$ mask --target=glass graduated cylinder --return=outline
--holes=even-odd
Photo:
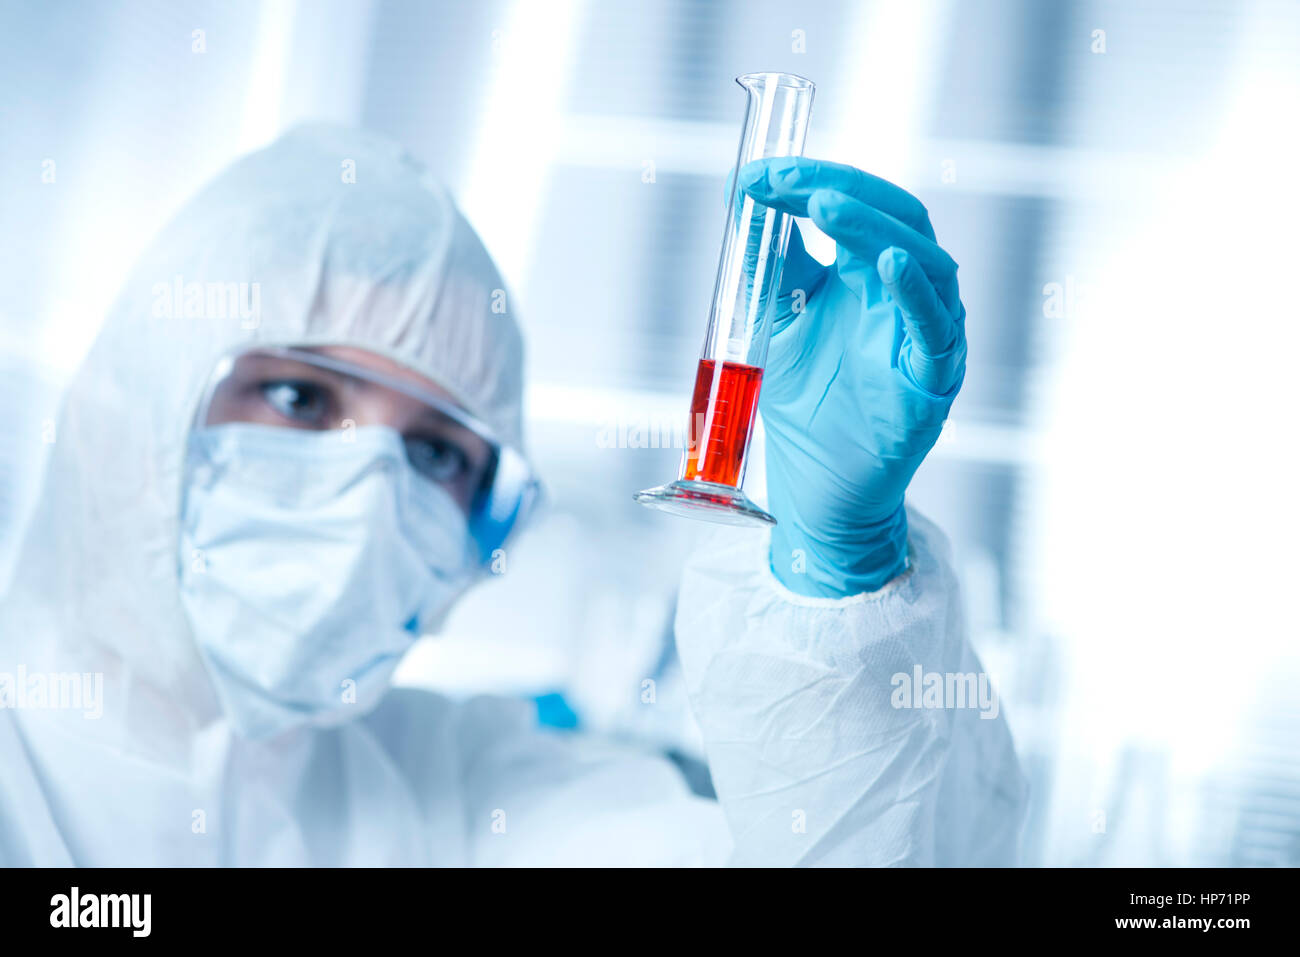
[[[723,234],[709,317],[692,395],[688,432],[689,440],[676,481],[636,493],[639,504],[687,517],[737,525],[772,525],[776,519],[748,498],[741,489],[785,259],[793,218],[787,211],[759,203],[740,187],[740,169],[754,160],[802,155],[815,85],[803,77],[781,73],[751,73],[735,78],[747,96],[741,137],[731,176]]]

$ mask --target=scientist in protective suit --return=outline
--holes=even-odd
[[[676,640],[719,800],[694,797],[670,762],[539,731],[529,704],[482,697],[463,702],[388,685],[393,668],[418,634],[432,632],[527,517],[537,489],[521,440],[522,347],[518,328],[492,304],[504,282],[445,191],[394,144],[350,131],[308,127],[231,166],[176,216],[135,269],[65,396],[45,477],[0,612],[0,674],[10,678],[0,722],[0,863],[15,865],[759,864],[970,865],[1013,863],[1025,789],[1005,720],[973,707],[899,707],[895,674],[978,674],[941,533],[902,505],[909,480],[937,437],[964,374],[966,343],[954,263],[937,244],[924,207],[906,192],[851,167],[805,159],[766,160],[743,168],[738,185],[757,200],[808,218],[838,243],[836,263],[820,267],[793,235],[762,397],[771,534],[724,532],[685,569]],[[54,688],[91,676],[103,686],[98,718],[53,700]],[[14,694],[18,674],[48,680],[41,701]],[[341,180],[343,160],[356,161],[356,183]]]

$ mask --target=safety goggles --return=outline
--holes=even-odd
[[[364,350],[338,347],[260,347],[220,359],[205,389],[196,414],[196,428],[243,422],[314,431],[342,430],[375,425],[391,427],[401,435],[408,460],[416,474],[445,488],[465,511],[483,563],[488,564],[514,531],[523,526],[539,501],[541,487],[523,453],[499,441],[491,429],[447,397],[433,392],[416,373]]]

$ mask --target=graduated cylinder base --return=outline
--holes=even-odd
[[[683,517],[730,525],[747,526],[776,525],[776,519],[751,501],[740,489],[716,483],[694,480],[680,479],[668,484],[636,493],[633,498],[637,503]]]

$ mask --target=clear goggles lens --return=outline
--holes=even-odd
[[[433,392],[421,377],[377,356],[383,372],[358,359],[365,350],[286,348],[252,349],[219,361],[196,414],[196,426],[214,426],[237,421],[315,431],[344,430],[361,426],[388,426],[402,435],[408,459],[417,474],[444,487],[465,510],[483,562],[488,563],[514,530],[522,526],[537,503],[541,488],[524,455],[496,439],[491,429],[447,398]]]

